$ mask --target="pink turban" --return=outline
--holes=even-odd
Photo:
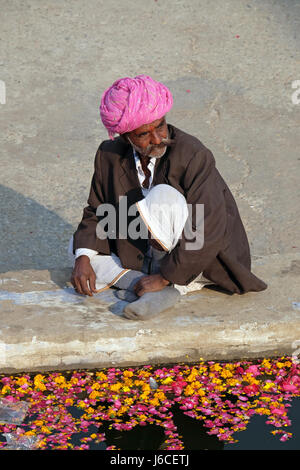
[[[116,81],[103,93],[100,108],[100,114],[103,124],[107,128],[109,136],[113,141],[115,133],[122,134],[133,130],[143,125],[148,124],[164,116],[171,108],[173,104],[173,98],[169,89],[164,85],[145,75],[139,75],[134,78],[125,77]]]

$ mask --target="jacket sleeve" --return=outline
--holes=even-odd
[[[227,220],[225,200],[223,192],[223,188],[217,175],[217,171],[215,167],[215,160],[211,152],[206,148],[195,153],[188,165],[183,180],[183,187],[190,214],[189,219],[192,223],[192,229],[195,233],[197,226],[199,231],[199,226],[201,231],[201,220],[197,220],[197,213],[196,208],[197,204],[203,204],[204,214],[204,220],[202,217],[204,239],[202,236],[203,244],[193,243],[187,235],[186,230],[186,225],[181,237],[175,248],[163,258],[160,269],[163,276],[172,283],[182,285],[187,285],[192,281],[211,264],[218,253],[223,246]]]
[[[103,186],[101,168],[101,144],[96,153],[94,164],[94,173],[92,179],[89,196],[87,201],[88,206],[84,208],[82,219],[74,235],[73,253],[75,254],[75,250],[81,248],[86,248],[97,251],[101,254],[108,255],[110,254],[110,248],[108,239],[99,239],[97,236],[96,229],[99,219],[96,212],[99,205],[105,202],[103,191]]]

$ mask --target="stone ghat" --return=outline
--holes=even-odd
[[[126,302],[117,299],[112,288],[91,297],[85,297],[76,293],[69,282],[71,269],[37,271],[32,270],[1,273],[0,281],[0,373],[13,372],[59,370],[82,368],[122,367],[146,364],[165,364],[206,360],[235,360],[276,356],[287,354],[296,356],[300,345],[300,307],[299,288],[300,256],[295,254],[258,257],[253,261],[252,271],[269,285],[266,291],[241,295],[231,295],[207,288],[182,297],[176,306],[146,321],[129,321],[121,314]]]

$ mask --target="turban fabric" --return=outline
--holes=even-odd
[[[171,92],[166,86],[146,75],[139,75],[134,78],[122,78],[116,81],[103,93],[100,106],[100,114],[103,124],[107,128],[109,136],[112,140],[116,133],[122,134],[133,130],[143,125],[149,124],[154,121],[163,117],[171,108],[173,104],[173,98]]]

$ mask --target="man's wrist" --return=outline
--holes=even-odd
[[[75,263],[79,260],[84,260],[90,262],[90,257],[87,255],[81,255],[77,257],[75,261]]]
[[[171,282],[170,281],[166,279],[160,274],[162,281],[162,283],[166,286],[171,285]]]

